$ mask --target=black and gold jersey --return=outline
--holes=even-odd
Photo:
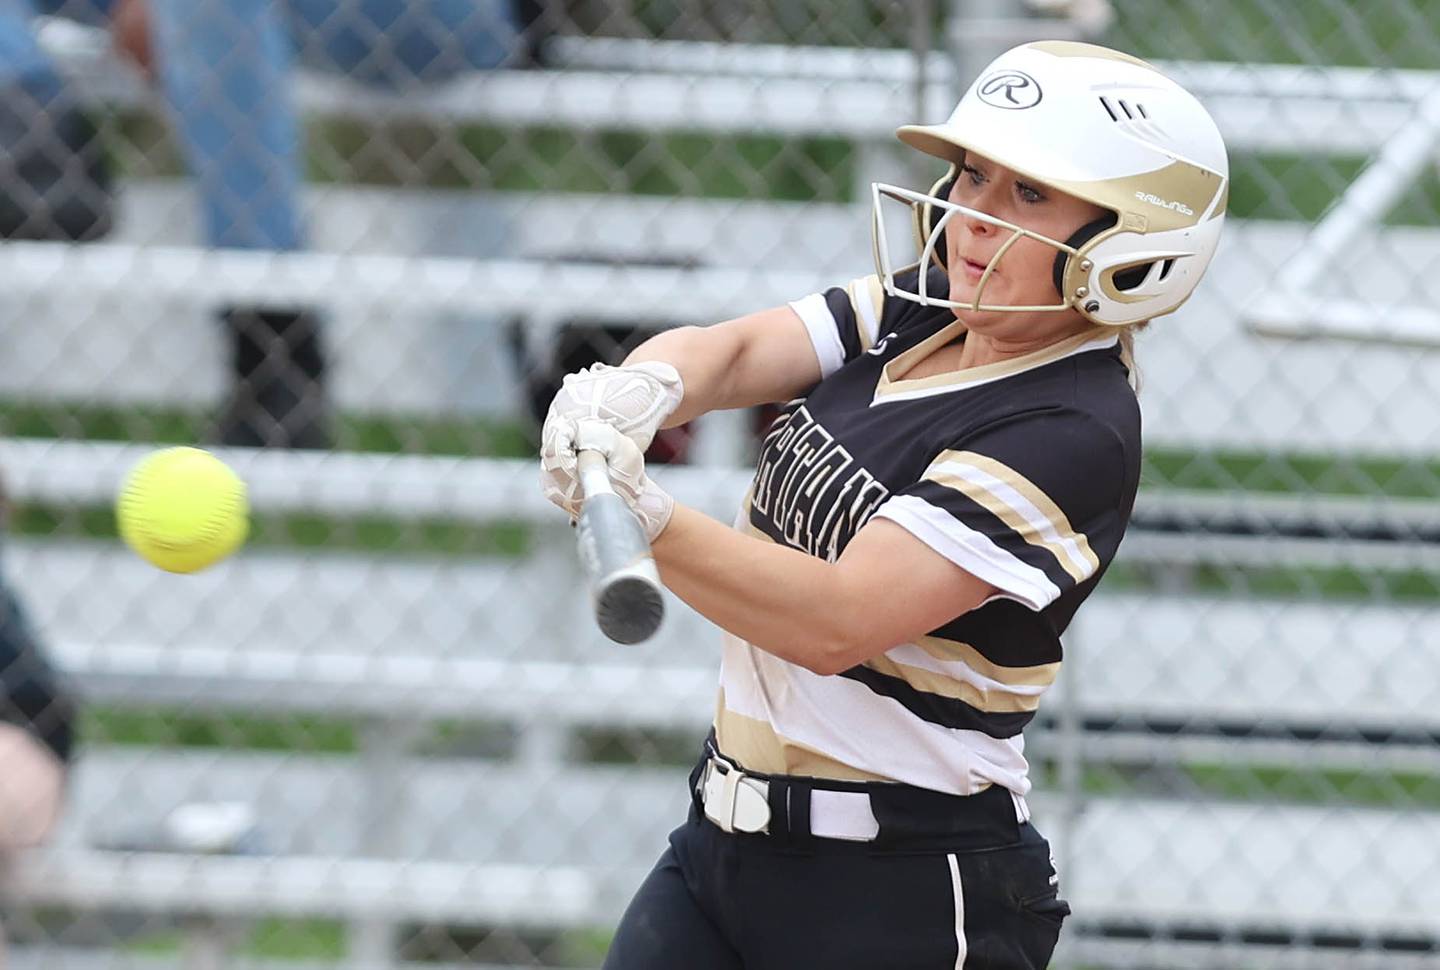
[[[750,534],[833,561],[871,518],[886,517],[1000,592],[925,636],[835,676],[820,676],[727,636],[716,728],[721,750],[752,770],[833,778],[892,780],[963,795],[998,782],[1022,796],[1029,788],[1021,734],[1061,664],[1060,635],[1114,556],[1131,514],[1140,468],[1140,414],[1114,331],[1100,327],[1020,358],[920,379],[905,377],[914,364],[965,333],[951,311],[884,296],[874,276],[794,302],[821,362],[823,378],[804,398],[790,402],[768,432],[738,525]],[[930,292],[945,293],[945,276],[936,272]]]

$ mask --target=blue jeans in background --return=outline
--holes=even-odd
[[[297,197],[304,172],[303,141],[293,93],[296,62],[399,91],[506,64],[521,44],[513,0],[147,0],[158,76],[174,112],[178,137],[199,190],[207,242],[213,246],[291,250],[304,244]],[[41,13],[103,24],[114,0],[0,0],[0,85],[24,78],[52,84],[59,74],[33,37],[33,19]]]
[[[91,122],[36,39],[33,30],[36,13],[57,13],[61,0],[0,0],[0,240],[90,241],[105,236],[112,223],[112,195],[104,149]],[[75,0],[64,7],[77,19],[104,23],[108,13],[105,0]]]
[[[177,119],[177,128],[199,191],[208,242],[216,246],[289,250],[304,245],[297,198],[304,171],[302,138],[295,103],[293,72],[295,61],[401,92],[464,73],[500,67],[517,47],[519,34],[509,0],[150,0],[158,72]]]

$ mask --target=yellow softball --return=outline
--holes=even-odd
[[[249,530],[246,486],[233,470],[209,452],[191,447],[173,447],[154,452],[141,461],[127,476],[117,497],[116,512],[120,535],[135,552],[158,568],[177,573],[192,573],[205,568],[233,553],[244,541]]]

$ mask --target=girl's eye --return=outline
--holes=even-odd
[[[1032,204],[1044,201],[1045,197],[1038,189],[1025,183],[1021,183],[1017,182],[1017,188],[1020,199],[1028,204]]]
[[[976,168],[969,166],[965,166],[961,171],[968,176],[972,185],[979,186],[985,181],[984,175]]]

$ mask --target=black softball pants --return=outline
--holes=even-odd
[[[1047,841],[1029,824],[1017,822],[1010,794],[997,786],[973,796],[959,797],[897,785],[841,785],[842,790],[868,789],[881,830],[877,840],[866,843],[820,838],[803,831],[751,834],[723,832],[693,804],[687,822],[670,835],[669,847],[632,900],[619,925],[603,970],[996,970],[1044,970],[1070,907],[1061,899]],[[772,784],[786,784],[788,779],[768,777]]]

